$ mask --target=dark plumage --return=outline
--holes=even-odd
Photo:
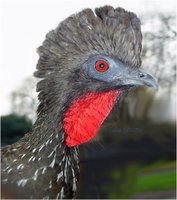
[[[37,71],[33,74],[37,77],[42,79],[37,83],[37,92],[39,92],[39,97],[40,103],[37,111],[38,117],[31,132],[27,134],[18,142],[2,149],[2,198],[48,198],[52,199],[65,198],[73,198],[76,192],[79,176],[79,154],[77,145],[73,147],[68,147],[65,143],[65,130],[63,127],[63,121],[66,112],[72,103],[77,99],[84,95],[114,90],[129,85],[147,85],[154,86],[156,85],[152,78],[148,74],[143,74],[147,80],[138,81],[143,72],[138,71],[141,64],[141,48],[142,36],[140,28],[140,22],[136,15],[121,8],[114,8],[110,6],[104,6],[95,10],[95,14],[91,9],[86,9],[69,17],[59,24],[57,28],[48,33],[42,45],[37,49],[40,57],[37,66]],[[110,72],[101,76],[98,72],[94,73],[95,68],[92,69],[93,59],[104,59],[110,63],[109,68]],[[128,74],[134,76],[133,82],[128,78],[117,78],[119,73]],[[121,67],[118,70],[116,66]]]

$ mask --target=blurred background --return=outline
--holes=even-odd
[[[140,17],[142,24],[143,42],[142,67],[152,74],[157,78],[161,88],[157,92],[150,88],[142,87],[132,91],[119,106],[116,105],[110,115],[106,120],[93,141],[80,147],[81,153],[82,172],[80,190],[78,194],[78,198],[107,198],[126,199],[133,198],[137,199],[150,198],[162,198],[167,199],[172,198],[176,198],[175,187],[176,189],[176,44],[176,2],[172,0],[122,0],[116,1],[96,0],[84,1],[78,0],[68,1],[38,0],[22,1],[12,0],[1,1],[0,14],[0,25],[1,27],[0,44],[1,90],[1,145],[4,146],[15,142],[30,130],[36,118],[36,110],[38,103],[35,87],[37,80],[33,78],[32,74],[35,70],[35,66],[38,60],[38,56],[35,50],[43,41],[46,33],[57,26],[59,22],[68,16],[87,7],[93,8],[107,4],[117,7],[119,6],[134,12]]]

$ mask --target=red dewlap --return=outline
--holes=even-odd
[[[63,127],[65,131],[66,135],[65,142],[67,146],[72,147],[86,142],[92,139],[95,135],[101,125],[111,110],[116,100],[116,99],[121,92],[120,90],[115,90],[117,91],[112,91],[97,93],[90,93],[74,101],[66,112],[64,118],[63,123]]]

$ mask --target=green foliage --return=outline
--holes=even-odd
[[[24,116],[19,116],[15,114],[9,114],[11,115],[2,116],[1,121],[1,136],[2,146],[8,144],[10,144],[14,142],[24,135],[26,133],[30,131],[32,127],[32,122],[29,120]]]
[[[166,170],[175,169],[176,167],[176,160],[174,161],[160,160],[156,162],[153,162],[153,163],[142,168],[140,172],[143,173],[150,173],[156,171],[162,170]]]
[[[104,185],[103,189],[109,199],[116,198],[122,199],[127,198],[131,198],[134,194],[146,192],[160,191],[165,190],[175,189],[176,187],[176,170],[175,172],[176,162],[174,161],[161,160],[147,165],[145,165],[137,163],[133,163],[122,169],[118,168],[114,169],[109,176],[111,177],[111,181],[114,183],[110,185]]]
[[[124,180],[120,186],[119,191],[119,198],[124,198],[122,199],[129,198],[131,195],[133,190],[133,186],[136,182],[138,174],[139,168],[140,168],[139,166],[135,164],[136,165],[131,165],[126,168],[124,172]],[[115,195],[114,199],[116,197]]]
[[[160,173],[148,175],[147,174],[145,175],[139,176],[139,177],[134,187],[133,192],[136,193],[152,191],[158,191],[162,190],[175,189],[176,187],[176,172],[174,171],[168,171],[166,172]]]
[[[112,183],[110,188],[107,184],[103,189],[108,193],[108,197],[109,199],[122,198],[120,199],[128,198],[130,197],[133,191],[133,187],[132,187],[136,182],[138,175],[138,173],[140,166],[136,164],[135,165],[131,165],[126,168],[123,170],[116,169],[111,172],[111,177],[113,184]]]

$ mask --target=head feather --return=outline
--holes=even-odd
[[[45,78],[48,74],[53,73],[61,70],[63,71],[66,66],[72,67],[70,63],[74,63],[75,67],[81,66],[91,55],[104,54],[115,57],[124,63],[125,63],[131,67],[139,67],[141,64],[141,49],[142,37],[140,25],[140,21],[135,14],[124,10],[123,8],[114,8],[110,6],[103,6],[105,7],[96,8],[95,13],[90,9],[86,9],[76,14],[72,15],[59,24],[57,28],[49,32],[46,36],[46,38],[43,43],[38,49],[38,52],[40,57],[37,66],[37,70],[35,73],[35,77]]]

